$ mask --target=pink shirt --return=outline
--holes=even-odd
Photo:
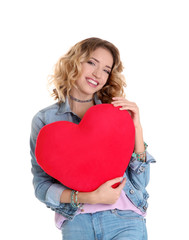
[[[80,209],[78,209],[76,215],[81,214],[89,213],[93,213],[101,211],[111,210],[112,209],[127,210],[131,210],[145,217],[146,215],[146,213],[142,213],[139,209],[135,207],[125,194],[126,193],[122,190],[120,197],[115,204],[110,204],[112,205],[106,204],[93,204],[95,205],[88,204],[84,204],[83,209],[85,210],[82,213]],[[58,213],[55,213],[55,221],[56,227],[60,229],[62,224],[67,218]]]

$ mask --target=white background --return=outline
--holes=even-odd
[[[136,0],[130,1],[112,0],[86,1],[88,0],[50,1],[35,0],[29,1],[10,1],[6,0],[0,2],[0,12],[1,36],[0,40],[1,104],[0,130],[1,136],[1,169],[0,173],[1,193],[1,214],[1,239],[61,239],[61,232],[54,226],[54,212],[48,209],[35,198],[32,183],[32,176],[30,170],[29,138],[31,119],[36,112],[54,102],[47,89],[47,78],[58,58],[62,55],[73,45],[82,39],[94,36],[109,40],[119,48],[122,61],[125,67],[124,73],[127,81],[126,93],[128,100],[135,101],[139,106],[145,141],[149,144],[148,150],[158,162],[151,165],[151,180],[147,189],[150,194],[147,222],[149,240],[170,239],[189,239],[188,228],[188,171],[189,167],[188,140],[189,133],[188,128],[189,119],[187,101],[188,101],[189,63],[189,12],[188,1],[180,0],[176,1],[160,0]]]

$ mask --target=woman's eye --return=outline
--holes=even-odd
[[[91,65],[96,65],[91,61],[86,62],[89,63]]]
[[[110,72],[111,71],[106,70],[104,70],[109,76]]]

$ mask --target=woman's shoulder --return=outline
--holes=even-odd
[[[39,110],[36,114],[41,113],[45,113],[49,111],[57,110],[57,112],[60,106],[58,102],[55,103],[50,105],[46,107]]]
[[[59,103],[57,102],[55,103],[50,105],[46,107],[41,109],[37,112],[35,114],[32,119],[32,123],[37,124],[41,123],[40,122],[44,124],[44,125],[46,124],[46,120],[51,116],[56,114],[58,112],[59,108]]]

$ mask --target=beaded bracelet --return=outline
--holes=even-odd
[[[77,207],[74,201],[74,196],[75,192],[76,191],[72,190],[71,195],[71,203],[72,207]]]
[[[84,209],[83,211],[83,205],[85,204],[79,203],[78,204],[77,199],[78,191],[72,190],[71,195],[71,203],[72,207],[77,208],[79,208],[83,213]],[[74,195],[75,197],[75,203],[74,200]]]
[[[146,154],[146,150],[148,146],[144,141],[144,145],[145,149],[144,152],[140,153],[136,153],[134,152],[132,153],[132,157],[138,158],[137,159],[137,161],[144,162],[145,162]]]

